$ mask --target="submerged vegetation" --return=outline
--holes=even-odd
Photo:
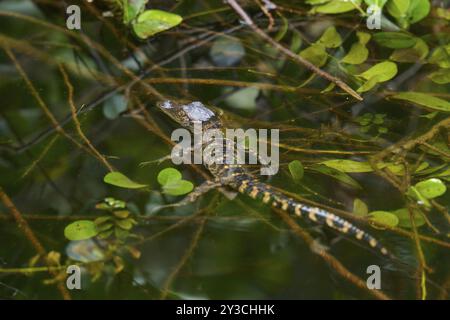
[[[26,0],[0,1],[0,92],[2,96],[0,118],[0,298],[50,298],[79,299],[98,298],[177,299],[206,298],[449,299],[450,278],[450,194],[447,187],[450,181],[450,11],[445,1],[415,0],[357,0],[255,1],[189,0],[169,1],[147,0],[70,1],[81,9],[80,29],[76,28],[76,11],[67,11],[65,1]],[[226,128],[276,128],[280,130],[280,172],[262,180],[303,203],[326,209],[368,230],[395,254],[395,259],[383,257],[369,248],[325,228],[306,223],[242,195],[232,199],[224,189],[213,190],[190,205],[170,207],[211,176],[201,164],[175,165],[166,159],[173,145],[170,132],[177,126],[155,108],[156,102],[167,99],[205,102],[220,111]],[[83,272],[82,290],[69,290],[66,285],[67,266],[78,265]],[[375,290],[367,288],[368,267],[374,265],[381,267],[381,288]],[[246,165],[248,171],[258,172],[255,165]]]

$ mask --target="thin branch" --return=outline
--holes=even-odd
[[[48,254],[45,249],[37,238],[25,219],[12,201],[9,197],[3,190],[0,185],[0,200],[10,212],[16,221],[19,228],[25,235],[39,255],[44,257]],[[57,281],[57,287],[62,296],[64,300],[71,300],[70,294],[65,286],[63,281]],[[50,269],[49,271],[54,277],[57,274]],[[52,266],[48,265],[49,268]]]
[[[262,38],[276,48],[285,55],[301,64],[319,76],[330,81],[334,83],[343,90],[358,100],[362,101],[363,99],[361,96],[340,79],[331,75],[317,67],[316,66],[300,56],[296,54],[273,39],[257,26],[240,5],[234,0],[226,0],[227,2],[244,21],[250,28]]]

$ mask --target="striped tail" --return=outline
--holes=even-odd
[[[295,200],[279,192],[272,190],[270,186],[264,183],[258,181],[248,174],[243,173],[235,176],[235,182],[231,185],[241,193],[249,196],[254,199],[258,199],[266,204],[270,203],[273,207],[281,209],[297,217],[305,218],[319,224],[325,224],[329,227],[347,235],[353,236],[358,240],[368,243],[370,247],[380,251],[383,255],[392,256],[387,249],[383,246],[372,236],[351,223],[336,215],[316,207],[311,207],[301,204]]]

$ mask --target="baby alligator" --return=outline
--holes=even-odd
[[[179,203],[180,205],[195,201],[200,195],[211,189],[224,185],[265,203],[281,209],[297,217],[302,217],[319,224],[326,224],[327,226],[340,232],[354,237],[359,240],[367,242],[372,248],[379,250],[382,254],[391,256],[387,249],[380,244],[374,237],[342,218],[336,215],[316,207],[312,207],[302,204],[278,191],[274,190],[267,184],[260,182],[240,165],[236,164],[228,164],[222,159],[216,159],[212,163],[208,161],[204,165],[211,173],[215,177],[215,182],[207,182],[199,186],[182,201]],[[223,130],[221,121],[218,115],[202,103],[197,101],[188,103],[171,101],[167,100],[162,102],[157,103],[157,107],[180,125],[193,132],[195,125],[201,125],[203,130],[214,129]]]

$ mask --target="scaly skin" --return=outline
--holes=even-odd
[[[260,182],[240,165],[234,164],[228,164],[220,159],[215,158],[212,164],[205,164],[205,166],[218,181],[241,193],[285,211],[294,216],[304,218],[318,224],[324,224],[333,229],[341,233],[354,237],[358,240],[366,242],[373,248],[377,249],[384,255],[392,256],[387,249],[383,246],[372,236],[339,216],[316,207],[312,207],[302,204],[278,191],[273,190],[270,185]],[[203,131],[210,129],[223,129],[219,116],[200,102],[176,102],[168,100],[157,104],[158,108],[180,125],[192,132],[195,124],[201,124]],[[199,194],[195,194],[195,189],[189,198],[190,200],[195,200]]]

